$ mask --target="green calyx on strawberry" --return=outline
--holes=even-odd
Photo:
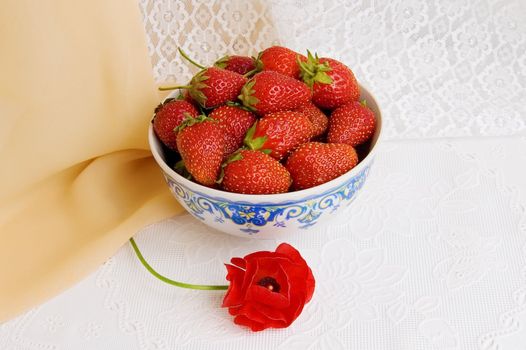
[[[219,59],[214,63],[214,66],[224,69],[227,67],[230,57],[229,55],[225,55]]]
[[[256,112],[257,110],[254,106],[258,104],[260,100],[255,96],[253,95],[257,92],[254,90],[254,86],[256,82],[257,81],[253,79],[249,81],[244,85],[238,98],[246,109],[253,112]]]
[[[194,117],[190,115],[188,113],[184,113],[186,118],[174,129],[175,134],[190,126],[207,121],[213,122],[217,122],[217,121],[203,114]]]
[[[227,101],[225,104],[225,105],[231,107],[235,107],[244,110],[244,111],[253,112],[251,109],[243,105],[241,102],[237,101]]]
[[[331,84],[334,80],[326,73],[332,70],[328,62],[321,63],[317,54],[313,56],[310,51],[307,50],[307,60],[304,62],[298,59],[297,61],[300,68],[300,77],[305,83],[308,86],[312,89],[315,82],[323,84]]]
[[[202,90],[209,87],[209,86],[204,82],[210,78],[207,74],[206,76],[207,70],[205,69],[199,72],[194,76],[190,82],[188,91],[190,96],[201,106],[206,106],[207,97]]]
[[[264,68],[264,64],[262,60],[262,56],[264,52],[265,51],[262,51],[258,53],[257,57],[255,57],[255,68],[257,71],[258,72],[263,70]]]
[[[264,64],[261,58],[263,53],[263,51],[258,53],[257,57],[252,57],[252,58],[254,61],[254,68],[245,74],[246,77],[250,77],[259,72],[263,71],[264,69]]]
[[[272,153],[270,149],[262,149],[263,145],[265,144],[268,138],[266,135],[254,138],[254,135],[257,128],[258,121],[256,121],[248,130],[246,135],[244,139],[244,143],[247,148],[251,150],[258,150],[264,153],[268,154]]]

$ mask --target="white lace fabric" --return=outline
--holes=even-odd
[[[378,98],[385,111],[387,137],[393,139],[470,136],[498,136],[525,133],[526,126],[526,2],[518,0],[497,1],[493,0],[469,1],[446,0],[427,2],[415,0],[337,1],[293,1],[289,0],[255,1],[165,1],[140,0],[156,80],[160,83],[172,82],[185,83],[196,71],[176,53],[179,45],[198,61],[208,64],[227,53],[254,54],[276,42],[303,53],[308,49],[340,60],[350,66],[360,82],[370,87]]]
[[[309,349],[414,350],[445,349],[470,350],[526,350],[526,5],[522,0],[436,1],[254,1],[140,0],[155,78],[160,83],[185,83],[195,70],[182,61],[176,51],[179,45],[197,60],[207,64],[227,53],[253,54],[274,42],[302,51],[308,48],[348,63],[360,81],[368,86],[382,104],[387,136],[362,193],[342,217],[326,226],[275,241],[246,240],[214,232],[188,215],[178,216],[142,229],[136,239],[150,263],[163,274],[190,283],[225,284],[224,261],[258,250],[272,250],[283,240],[297,247],[313,269],[317,284],[314,296],[296,322],[286,330],[269,330],[255,334],[234,325],[227,310],[220,308],[224,291],[190,291],[163,284],[148,274],[136,259],[129,244],[121,248],[106,264],[79,284],[50,301],[13,320],[0,325],[0,349]]]

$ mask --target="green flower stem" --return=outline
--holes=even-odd
[[[172,280],[168,278],[161,275],[152,268],[147,262],[144,258],[137,245],[134,239],[130,237],[130,242],[138,258],[144,267],[155,277],[164,282],[178,287],[190,289],[203,290],[228,290],[228,285],[197,285],[184,283]]]
[[[158,89],[161,91],[173,90],[178,89],[189,89],[192,87],[188,85],[185,86],[169,86],[159,87]]]
[[[201,69],[205,69],[206,67],[198,63],[193,60],[180,48],[178,48],[179,53],[188,61],[192,64]]]

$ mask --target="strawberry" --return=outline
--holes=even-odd
[[[276,112],[295,109],[309,101],[311,96],[311,91],[304,83],[295,79],[273,71],[263,71],[253,76],[243,87],[241,93],[238,97],[242,102],[244,106],[260,115]]]
[[[313,136],[313,125],[304,114],[292,111],[283,111],[266,115],[253,125],[248,131],[244,141],[245,145],[250,149],[255,150],[261,150],[267,153],[275,159],[280,160],[296,147],[301,144],[308,141]]]
[[[210,67],[202,70],[194,76],[188,85],[182,86],[176,86],[160,87],[159,90],[188,89],[190,96],[200,105],[205,108],[214,108],[226,103],[226,102],[235,100],[247,80],[245,77],[237,73],[216,67]]]
[[[307,57],[287,48],[279,46],[273,46],[262,51],[259,55],[256,61],[256,65],[257,71],[261,71],[268,70],[275,71],[293,78],[299,78],[300,70],[298,63],[298,61],[307,61]]]
[[[292,182],[290,174],[281,163],[264,153],[258,151],[248,150],[242,150],[234,154],[225,164],[223,170],[222,186],[226,191],[247,194],[274,194],[287,192]]]
[[[336,178],[347,172],[355,166],[358,162],[358,158],[355,150],[351,145],[344,144],[309,142],[298,147],[288,158],[285,165],[292,177],[293,181],[293,189],[298,190],[305,189],[320,185]]]
[[[206,186],[213,186],[218,177],[224,156],[225,144],[225,139],[221,128],[218,123],[205,116],[201,116],[197,118],[187,118],[177,129],[177,147],[187,170],[196,181]]]
[[[155,115],[153,121],[153,128],[156,134],[163,144],[169,148],[176,151],[177,149],[175,128],[179,126],[187,116],[196,117],[200,112],[190,103],[186,101],[173,99],[172,98],[166,100],[155,109]]]
[[[239,56],[234,55],[230,56],[224,56],[214,63],[215,66],[226,70],[235,72],[242,75],[246,74],[254,69],[255,69],[255,62],[254,58],[246,56]]]
[[[306,62],[299,62],[301,70],[300,76],[307,85],[313,89],[312,102],[321,109],[334,109],[352,101],[357,101],[360,95],[359,86],[353,72],[346,66],[342,63],[336,60],[328,58],[319,58],[308,52],[308,58]]]
[[[209,115],[210,118],[218,121],[219,126],[223,129],[226,140],[226,144],[225,155],[228,155],[232,153],[242,146],[244,137],[248,130],[254,123],[257,119],[253,113],[234,106],[223,105],[213,110]]]
[[[226,102],[235,100],[247,80],[241,75],[237,73],[215,67],[210,67],[198,73],[192,78],[191,85],[189,92],[191,97],[199,103],[203,108],[214,108],[226,103]]]
[[[190,103],[196,107],[200,106],[199,105],[190,95],[188,90],[183,90],[181,93],[180,98],[178,98],[186,101]]]
[[[376,126],[376,121],[374,113],[366,106],[365,99],[362,103],[356,102],[351,102],[334,110],[331,114],[327,141],[331,143],[343,143],[355,146],[362,144],[371,138],[374,133]]]
[[[328,118],[323,111],[322,111],[311,102],[310,101],[305,104],[297,108],[295,111],[302,113],[310,120],[313,126],[313,138],[319,137],[323,135],[326,131],[328,127],[329,122]]]

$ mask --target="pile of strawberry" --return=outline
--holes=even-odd
[[[243,194],[272,194],[304,189],[325,183],[349,171],[359,162],[355,147],[367,142],[375,132],[376,121],[373,113],[364,102],[359,102],[359,86],[352,71],[342,63],[330,58],[319,58],[308,53],[307,57],[284,47],[274,46],[264,50],[255,58],[240,56],[225,56],[209,68],[197,64],[180,51],[189,61],[202,69],[187,85],[161,89],[184,89],[178,99],[168,99],[156,108],[153,125],[156,135],[171,152],[178,152],[181,160],[173,166],[177,172],[203,185]]]

